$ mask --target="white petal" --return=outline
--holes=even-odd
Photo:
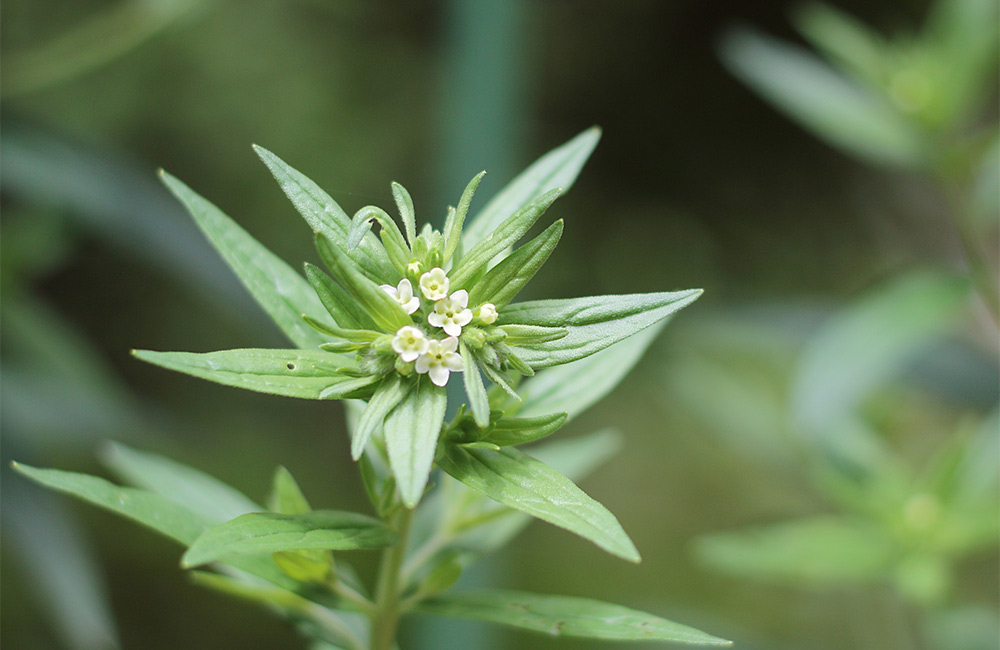
[[[468,309],[464,309],[454,317],[454,321],[460,326],[464,326],[471,322],[473,315],[472,311]]]
[[[397,290],[399,299],[401,303],[408,303],[413,297],[412,285],[408,279],[404,278],[399,283]]]
[[[444,331],[451,337],[457,337],[461,335],[462,326],[454,322],[449,320],[443,327]]]
[[[445,354],[450,353],[455,353],[458,348],[459,340],[453,336],[443,339],[439,344],[440,348],[440,352]]]
[[[428,315],[428,321],[432,326],[439,327],[446,327],[446,320],[445,316],[436,312],[432,312],[432,313]]]
[[[405,362],[410,362],[416,360],[421,356],[421,352],[417,350],[407,350],[400,353],[401,359]]]
[[[443,358],[443,365],[452,371],[461,372],[465,369],[461,355],[457,354],[451,354]]]
[[[450,371],[449,369],[443,366],[435,366],[430,369],[429,375],[433,383],[441,388],[446,385],[449,377]]]
[[[430,368],[431,357],[429,355],[425,355],[419,357],[416,361],[415,368],[418,373],[422,374],[427,373]]]
[[[468,303],[468,292],[464,289],[455,292],[451,294],[450,298],[452,302],[459,305],[463,308],[467,307]]]
[[[414,296],[407,302],[403,306],[406,313],[411,314],[418,310],[420,305],[420,301],[418,297]]]
[[[398,298],[397,293],[397,289],[388,284],[379,285],[381,289],[394,298]]]

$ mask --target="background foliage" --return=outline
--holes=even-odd
[[[671,326],[620,390],[575,420],[560,436],[616,425],[626,433],[619,456],[583,484],[618,516],[645,557],[642,566],[626,565],[555,529],[537,525],[469,579],[504,587],[603,597],[710,629],[749,648],[934,648],[921,605],[889,580],[828,583],[816,568],[790,580],[743,557],[728,575],[724,532],[844,514],[813,445],[799,443],[803,383],[841,322],[868,304],[889,331],[848,330],[832,357],[872,360],[873,341],[908,343],[866,376],[862,419],[916,474],[925,471],[948,441],[996,435],[996,327],[976,301],[953,297],[954,281],[909,272],[962,273],[961,239],[945,215],[948,201],[924,174],[854,159],[798,127],[730,76],[717,54],[728,28],[743,24],[802,46],[790,19],[797,4],[723,2],[352,2],[332,0],[119,0],[96,3],[7,0],[2,8],[2,163],[4,638],[9,647],[113,648],[112,633],[124,647],[284,647],[291,635],[281,624],[183,581],[174,546],[108,515],[63,502],[7,475],[7,459],[92,472],[99,441],[109,437],[168,455],[217,475],[255,498],[264,495],[274,464],[290,468],[318,507],[349,508],[363,502],[338,406],[262,397],[186,379],[132,361],[129,348],[205,350],[284,343],[154,178],[158,166],[187,181],[289,262],[315,261],[311,239],[250,149],[258,142],[310,175],[350,212],[368,203],[390,206],[389,180],[404,182],[418,206],[446,206],[480,168],[489,170],[480,190],[487,197],[536,156],[596,122],[605,136],[578,183],[552,214],[567,219],[561,247],[524,299],[704,287],[707,294]],[[996,628],[998,562],[994,540],[949,560],[950,600],[978,604],[933,629],[957,629],[970,648]],[[405,630],[412,644],[447,648],[451,637],[471,648],[556,647],[544,638],[451,623]],[[886,36],[914,36],[930,9],[925,1],[871,2],[832,2]],[[988,80],[972,123],[996,124],[995,72]],[[818,376],[817,395],[857,378]],[[995,252],[995,210],[978,231]]]

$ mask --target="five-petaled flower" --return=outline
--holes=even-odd
[[[472,311],[467,308],[468,300],[468,292],[464,290],[459,290],[447,298],[436,302],[434,307],[434,311],[428,315],[428,322],[433,326],[441,328],[450,336],[455,337],[460,336],[463,326],[467,325],[473,318]]]
[[[444,299],[448,296],[449,280],[441,267],[436,267],[421,276],[419,282],[421,291],[425,298],[432,301],[436,301]]]
[[[439,341],[434,339],[429,340],[427,352],[418,358],[415,365],[416,371],[421,374],[428,373],[432,381],[435,385],[443,387],[447,384],[450,372],[463,372],[463,362],[461,357],[457,352],[459,342],[456,337],[449,337]]]
[[[420,302],[419,298],[413,294],[412,286],[409,280],[404,278],[399,283],[395,288],[388,284],[380,285],[380,288],[397,300],[404,309],[407,314],[413,314],[420,306]]]

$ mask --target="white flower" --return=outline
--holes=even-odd
[[[392,342],[392,349],[399,354],[404,362],[410,362],[415,360],[422,355],[428,352],[429,346],[431,342],[426,337],[423,331],[416,327],[410,326],[404,326],[398,330]]]
[[[433,326],[442,328],[450,337],[458,337],[461,333],[462,327],[468,324],[473,318],[472,311],[467,308],[468,300],[468,292],[464,290],[459,290],[447,298],[436,302],[434,307],[434,311],[428,315],[428,322]]]
[[[478,308],[476,315],[480,322],[487,325],[495,322],[498,317],[498,312],[494,304],[490,303],[485,303]]]
[[[398,287],[395,288],[387,284],[380,285],[381,289],[391,296],[396,299],[408,314],[412,314],[420,307],[420,301],[418,297],[413,295],[413,291],[412,286],[409,280],[404,278],[399,282]]]
[[[419,357],[416,362],[415,368],[418,373],[429,373],[431,380],[435,385],[443,387],[447,384],[450,372],[461,372],[463,368],[462,357],[456,352],[460,341],[455,337],[449,337],[440,341],[433,339],[427,341],[428,345],[426,353]]]
[[[432,301],[442,300],[448,296],[449,281],[443,269],[436,267],[421,276],[419,282],[421,291],[425,298]]]

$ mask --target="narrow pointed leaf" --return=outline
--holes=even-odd
[[[523,324],[566,328],[570,334],[558,340],[531,346],[514,347],[513,351],[526,363],[535,369],[564,364],[589,356],[656,323],[696,300],[703,292],[699,289],[685,291],[588,297],[582,298],[533,301],[508,305],[500,314],[498,324]]]
[[[410,317],[396,300],[380,288],[380,286],[357,270],[344,253],[323,236],[319,235],[316,242],[320,254],[328,265],[335,278],[351,296],[361,304],[366,312],[381,330],[390,333],[413,322]]]
[[[492,303],[498,308],[505,307],[531,279],[546,261],[558,243],[563,230],[563,220],[557,220],[541,234],[511,254],[489,271],[476,283],[470,293],[470,304]]]
[[[260,506],[234,488],[205,473],[162,456],[140,451],[119,443],[110,443],[102,455],[102,461],[122,480],[134,486],[149,490],[205,517],[212,523],[220,523],[246,513],[261,510]]]
[[[565,412],[570,419],[581,413],[613,390],[635,365],[666,324],[665,319],[632,336],[586,358],[560,366],[544,369],[523,385],[523,405],[518,414],[522,416],[536,416],[556,412]]]
[[[486,172],[482,171],[469,182],[462,195],[455,212],[450,214],[443,232],[444,240],[444,246],[443,259],[446,261],[450,259],[456,250],[461,240],[462,231],[466,216],[473,197],[478,186]]]
[[[512,181],[502,190],[470,221],[463,234],[463,248],[467,251],[499,226],[505,219],[548,191],[559,188],[564,192],[569,190],[600,139],[601,129],[593,126],[561,146],[545,154]]]
[[[588,496],[570,480],[552,468],[514,448],[506,447],[498,451],[486,449],[468,449],[450,444],[438,461],[439,466],[447,473],[471,488],[498,502],[568,530],[589,540],[612,554],[633,562],[640,561],[639,553],[615,517],[603,506]]]
[[[306,262],[305,267],[306,277],[323,305],[332,317],[337,325],[344,328],[361,329],[372,329],[375,325],[371,318],[351,297],[343,288],[319,268]]]
[[[424,613],[482,620],[561,637],[578,637],[609,640],[642,641],[662,641],[704,646],[729,646],[731,642],[656,616],[622,606],[584,598],[538,594],[508,590],[476,590],[441,595],[421,604],[418,610]]]
[[[405,187],[398,183],[392,182],[391,186],[393,196],[403,222],[407,240],[411,247],[417,236],[416,229],[416,220],[414,207],[412,199]]]
[[[287,337],[298,347],[311,348],[323,343],[326,339],[303,322],[300,315],[306,314],[319,319],[324,315],[323,306],[307,282],[291,267],[267,249],[214,205],[194,192],[182,182],[162,171],[161,178],[170,191],[183,203],[199,227],[257,301]]]
[[[255,146],[254,150],[269,169],[287,196],[315,233],[321,234],[347,255],[362,271],[369,278],[382,283],[391,279],[396,273],[384,248],[373,233],[366,233],[358,247],[347,247],[347,239],[352,221],[339,205],[314,182],[265,149]]]
[[[421,377],[416,386],[385,418],[384,433],[388,456],[404,505],[410,508],[415,507],[422,495],[432,468],[438,438],[445,414],[446,404],[446,392],[444,388],[435,386],[427,377]]]
[[[412,260],[412,253],[393,219],[383,209],[373,206],[365,206],[358,211],[352,219],[351,229],[348,236],[347,246],[351,249],[357,247],[364,237],[371,229],[371,221],[377,221],[381,227],[380,238],[389,258],[396,270],[400,273],[405,273],[406,265]]]
[[[506,333],[505,344],[512,346],[518,346],[533,345],[561,339],[570,333],[565,328],[557,327],[547,327],[532,325],[509,324],[499,326]]]
[[[357,376],[341,372],[343,368],[354,364],[341,356],[323,351],[272,349],[242,349],[206,353],[133,351],[137,358],[166,368],[225,385],[271,394],[308,399],[324,399],[323,392],[342,384],[355,385]]]
[[[272,489],[268,504],[270,510],[284,514],[303,514],[311,511],[311,506],[291,473],[284,466],[279,466],[275,472],[272,483]]]
[[[358,460],[364,452],[372,434],[381,428],[384,420],[388,413],[402,401],[412,387],[412,383],[403,379],[396,373],[391,373],[379,386],[365,408],[352,435],[351,450],[353,459]]]
[[[460,355],[464,364],[463,377],[464,385],[469,404],[477,424],[481,427],[485,427],[489,424],[490,416],[490,410],[488,398],[479,368],[472,353],[464,342],[460,342]]]
[[[560,195],[561,190],[554,189],[540,196],[501,223],[496,229],[485,236],[464,254],[462,258],[449,274],[452,288],[462,288],[493,259],[515,243],[522,237]]]
[[[182,566],[188,568],[236,556],[267,554],[285,551],[322,550],[352,550],[381,548],[395,543],[396,535],[379,520],[356,513],[327,510],[320,510],[302,514],[250,513],[208,529],[194,541],[182,558]]]
[[[549,435],[559,429],[565,422],[567,418],[567,413],[556,413],[547,415],[534,417],[501,418],[482,440],[502,447],[522,444],[534,441]]]
[[[872,84],[881,84],[889,70],[890,61],[888,49],[883,39],[869,27],[857,19],[834,7],[816,2],[810,2],[797,10],[792,16],[798,31],[816,47],[847,72],[859,77]]]

